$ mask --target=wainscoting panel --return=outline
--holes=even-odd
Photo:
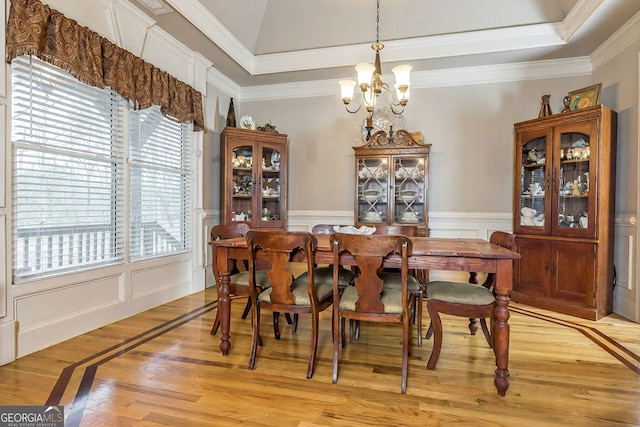
[[[192,277],[190,262],[186,260],[180,262],[164,264],[144,269],[133,271],[131,275],[131,298],[135,300],[153,294],[159,293],[165,290],[174,288],[178,289],[189,285],[191,281]]]
[[[638,303],[640,300],[639,290],[636,281],[636,266],[637,230],[635,217],[623,216],[616,217],[614,252],[614,261],[616,276],[614,291],[613,310],[616,313],[626,318],[635,322],[640,322],[640,308]]]
[[[31,293],[15,297],[14,302],[14,312],[18,327],[18,357],[22,356],[102,326],[113,321],[114,317],[109,313],[124,302],[124,274],[118,274],[91,281],[83,282],[39,292]]]
[[[0,259],[4,260],[0,266],[0,320],[7,315],[8,286],[6,281],[8,276],[7,270],[6,269],[8,264],[10,265],[6,252],[6,215],[2,214],[0,217]]]

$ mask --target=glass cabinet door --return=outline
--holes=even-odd
[[[595,237],[595,194],[589,190],[594,184],[596,164],[592,159],[596,158],[595,147],[589,136],[597,133],[592,121],[556,127],[552,133],[526,132],[519,135],[519,150],[516,154],[520,165],[520,180],[516,184],[519,201],[520,218],[515,223],[515,232],[534,234],[552,234],[562,236],[585,237]]]
[[[370,223],[387,223],[389,196],[388,192],[389,186],[388,161],[388,157],[364,157],[357,160],[357,217],[359,222]]]
[[[595,237],[595,205],[594,192],[590,191],[595,175],[596,162],[590,160],[597,157],[594,144],[590,141],[591,125],[587,123],[582,128],[574,126],[573,128],[560,129],[557,133],[554,150],[558,157],[558,173],[554,175],[553,179],[558,192],[555,200],[557,217],[554,222],[555,234],[571,236]]]
[[[260,174],[260,192],[261,190],[260,219],[261,222],[269,222],[264,226],[271,226],[276,227],[281,226],[276,223],[281,221],[280,215],[283,198],[284,196],[281,190],[281,163],[282,155],[280,147],[263,146],[262,150],[261,163],[259,166]]]
[[[242,145],[237,147],[233,148],[232,165],[232,171],[233,191],[231,201],[231,221],[251,221],[253,213],[252,199],[253,191],[253,145]]]
[[[519,220],[515,223],[517,231],[539,234],[546,233],[550,230],[549,220],[545,215],[550,215],[551,211],[547,168],[552,167],[551,153],[547,144],[550,143],[550,137],[545,133],[540,134],[523,134],[517,154],[517,161],[520,166],[520,179],[517,183],[517,194],[519,194],[519,207],[516,212],[520,214]]]
[[[393,183],[392,187],[395,201],[393,213],[393,223],[421,223],[425,220],[424,216],[426,199],[425,182],[425,170],[424,159],[414,156],[408,157],[402,157],[398,156],[393,158]]]

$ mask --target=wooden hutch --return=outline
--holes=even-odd
[[[598,320],[612,312],[614,277],[613,253],[614,249],[615,168],[616,160],[616,113],[601,104],[515,124],[514,215],[513,229],[516,235],[516,245],[521,258],[514,263],[514,287],[512,300],[592,320]]]
[[[377,131],[363,146],[353,147],[355,154],[355,179],[356,185],[354,215],[354,222],[356,226],[366,225],[371,226],[378,224],[414,224],[426,229],[425,234],[428,235],[428,193],[429,155],[431,144],[425,144],[421,134],[399,130],[390,136],[384,131]]]
[[[252,228],[284,228],[286,223],[287,163],[287,135],[283,134],[230,127],[226,127],[221,134],[221,196],[221,224],[227,224],[233,221],[244,221]]]

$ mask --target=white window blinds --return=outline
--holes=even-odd
[[[123,131],[117,125],[123,122],[123,104],[115,93],[85,85],[58,68],[33,58],[23,57],[13,60],[12,68],[13,208],[13,247],[14,279],[45,275],[123,261],[124,252],[123,179],[124,153]]]
[[[189,126],[171,121],[161,114],[157,106],[140,111],[131,112],[130,129],[130,226],[131,233],[130,248],[131,260],[156,256],[190,249],[190,215],[191,173],[190,131]]]
[[[83,84],[65,71],[35,58],[22,57],[12,60],[13,224],[13,274],[15,283],[34,278],[125,262],[125,248],[130,248],[132,260],[188,250],[190,246],[188,205],[190,200],[190,163],[189,142],[190,126],[173,122],[160,114],[156,108],[134,113],[126,100],[109,89],[100,89]],[[126,155],[128,149],[131,157],[130,170],[126,173]]]

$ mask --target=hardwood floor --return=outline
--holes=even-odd
[[[465,318],[442,316],[445,332],[442,352],[436,369],[428,372],[425,367],[431,351],[431,340],[425,340],[423,349],[414,344],[410,363],[407,395],[400,394],[401,330],[397,325],[362,324],[360,338],[342,350],[338,383],[331,384],[332,354],[330,312],[322,313],[317,366],[313,379],[305,379],[310,333],[309,316],[302,316],[296,335],[281,321],[282,340],[274,340],[270,315],[263,316],[262,338],[265,344],[259,348],[255,371],[247,370],[250,347],[250,320],[239,319],[245,300],[234,300],[232,311],[232,348],[229,356],[223,357],[218,349],[219,337],[209,335],[216,308],[215,288],[173,302],[94,331],[0,367],[1,405],[29,405],[64,404],[67,427],[82,425],[209,426],[253,425],[266,426],[457,425],[484,426],[628,426],[640,425],[640,325],[612,315],[596,323],[513,303],[511,316],[510,387],[505,398],[497,395],[494,385],[494,358],[481,333],[470,337]],[[425,311],[425,331],[429,321]]]

